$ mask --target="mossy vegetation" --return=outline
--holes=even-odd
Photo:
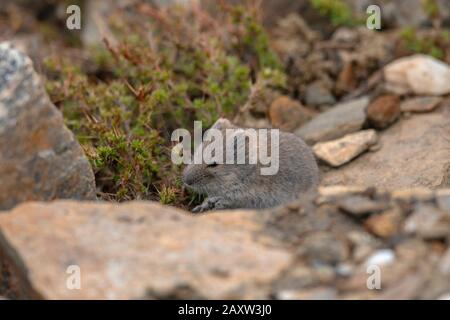
[[[408,50],[415,53],[420,53],[430,55],[438,59],[444,60],[448,59],[448,53],[450,49],[450,35],[449,30],[442,27],[442,18],[439,6],[436,0],[422,0],[421,5],[422,5],[422,9],[427,16],[431,26],[424,31],[423,29],[412,27],[406,27],[402,29],[400,34],[404,47]]]
[[[401,37],[403,41],[406,48],[411,51],[415,53],[421,53],[430,55],[438,59],[445,59],[445,49],[450,42],[450,35],[448,31],[444,30],[436,30],[431,34],[420,34],[416,29],[411,27],[406,27],[401,32]]]
[[[422,0],[421,4],[422,6],[422,8],[431,21],[435,19],[439,19],[440,17],[440,10],[436,0]]]
[[[211,18],[204,12],[200,13],[179,7],[166,11],[148,6],[131,17],[122,12],[111,16],[109,22],[115,41],[106,40],[104,47],[92,48],[87,59],[94,71],[87,72],[83,66],[64,56],[51,57],[46,61],[47,89],[52,100],[61,109],[68,127],[75,133],[92,164],[95,173],[99,196],[108,200],[150,199],[183,207],[195,204],[198,200],[184,191],[181,181],[181,167],[172,164],[170,156],[173,143],[170,139],[172,131],[178,128],[193,130],[193,120],[203,121],[203,128],[207,128],[220,116],[232,117],[247,100],[252,81],[260,76],[273,78],[275,82],[283,83],[284,75],[278,59],[270,49],[268,39],[254,12],[248,8],[227,6],[223,10],[220,21]]]
[[[331,22],[334,26],[353,26],[358,23],[358,19],[355,18],[351,9],[348,4],[341,0],[310,0],[311,5],[318,10],[320,14],[329,18]]]

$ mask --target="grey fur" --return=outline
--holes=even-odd
[[[191,164],[186,167],[183,173],[183,181],[187,187],[198,193],[206,194],[208,198],[200,205],[194,208],[193,212],[201,212],[209,210],[240,208],[263,208],[274,207],[294,200],[300,195],[316,187],[319,180],[319,171],[313,153],[302,139],[293,134],[280,131],[279,158],[279,170],[277,174],[265,176],[260,174],[260,164],[253,165],[247,164],[218,164],[213,167],[203,164]],[[219,119],[213,127],[224,131],[227,128],[235,128],[227,119]],[[248,152],[248,145],[246,151]]]

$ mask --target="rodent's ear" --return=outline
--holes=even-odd
[[[227,128],[236,128],[235,126],[231,124],[231,123],[228,119],[224,118],[219,118],[214,124],[211,128],[221,130]]]

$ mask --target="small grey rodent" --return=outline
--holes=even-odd
[[[201,212],[209,210],[240,208],[263,208],[274,207],[296,199],[301,193],[309,191],[317,186],[319,178],[319,171],[313,153],[302,139],[293,134],[279,131],[279,165],[278,172],[274,175],[260,175],[261,164],[247,164],[215,164],[188,164],[183,173],[183,181],[186,186],[198,193],[207,195],[205,201],[200,205],[194,208],[192,212]],[[211,127],[225,132],[226,128],[237,128],[225,119],[220,119]],[[248,147],[245,153],[248,157]]]

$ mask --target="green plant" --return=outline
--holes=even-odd
[[[181,167],[172,164],[170,157],[173,144],[170,139],[172,131],[178,128],[193,129],[193,120],[201,120],[205,129],[221,116],[232,117],[248,98],[253,73],[273,79],[278,86],[283,84],[284,75],[277,58],[269,48],[267,36],[255,17],[245,10],[231,7],[225,13],[226,29],[229,34],[203,27],[199,18],[183,8],[166,11],[150,9],[130,19],[125,15],[111,16],[110,24],[115,36],[115,46],[106,41],[104,47],[92,48],[88,53],[89,61],[96,71],[85,72],[82,65],[75,65],[73,61],[61,55],[49,58],[46,63],[47,82],[46,87],[52,100],[62,111],[67,125],[77,136],[93,166],[100,197],[110,200],[153,199],[165,204],[187,206],[200,200],[194,195],[184,192],[180,181]],[[148,30],[152,30],[152,40],[148,40]],[[251,64],[247,57],[258,63]],[[241,17],[236,19],[237,11]]]
[[[422,7],[424,11],[430,19],[436,19],[440,17],[440,10],[436,0],[422,0]]]
[[[341,0],[310,0],[311,5],[318,10],[320,14],[329,18],[331,22],[334,26],[351,26],[356,24],[357,22],[353,15],[352,11],[348,4]]]
[[[401,32],[401,37],[407,49],[412,51],[416,53],[421,53],[430,55],[438,59],[442,59],[445,57],[445,53],[444,44],[448,44],[448,32],[443,31],[438,33],[433,36],[421,35],[417,32],[417,30],[411,27],[406,27]]]
[[[263,68],[278,70],[282,68],[282,66],[278,58],[270,48],[268,37],[261,24],[257,20],[252,12],[241,6],[237,6],[230,9],[229,10],[232,16],[232,24],[238,27],[235,32],[236,36],[235,50],[240,53],[242,58],[245,60],[244,55],[250,55],[250,59],[247,57],[247,61],[251,66],[252,62],[248,60],[255,58],[258,69],[265,69]]]
[[[171,187],[163,186],[163,187],[158,193],[160,200],[161,203],[167,205],[175,203],[177,198],[177,190],[175,187]]]

